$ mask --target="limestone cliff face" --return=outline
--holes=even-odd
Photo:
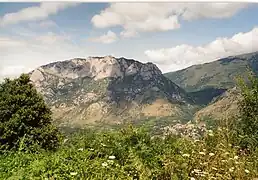
[[[40,93],[42,93],[47,103],[51,106],[55,120],[62,124],[73,123],[71,124],[80,125],[102,123],[120,124],[129,119],[141,118],[143,116],[173,116],[182,113],[181,106],[183,105],[189,107],[192,101],[190,97],[179,87],[162,75],[162,73],[155,64],[149,63],[144,64],[134,60],[122,58],[115,58],[111,56],[103,57],[90,57],[86,59],[77,58],[69,60],[51,63],[40,67],[30,73],[31,79],[34,84]]]

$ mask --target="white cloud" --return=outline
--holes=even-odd
[[[251,31],[244,33],[243,32],[235,34],[233,37],[229,38],[225,37],[216,39],[208,44],[201,46],[196,46],[196,47],[184,44],[170,48],[158,49],[150,50],[146,50],[145,53],[149,59],[155,63],[157,63],[160,68],[165,72],[177,70],[185,68],[195,64],[199,64],[209,62],[228,56],[251,52],[258,51],[258,27],[254,27]]]
[[[15,24],[20,22],[31,21],[42,20],[47,19],[50,15],[54,15],[55,14],[59,11],[66,9],[66,8],[74,6],[78,4],[78,3],[57,2],[43,2],[38,6],[34,6],[22,9],[20,11],[12,13],[8,13],[6,14],[2,17],[0,17],[0,25],[3,26],[11,24]]]
[[[40,27],[45,28],[53,27],[57,26],[55,22],[51,20],[44,20],[46,21],[41,21],[39,24]]]
[[[97,42],[107,44],[113,43],[113,42],[117,41],[118,37],[117,36],[114,32],[110,31],[108,31],[107,34],[105,34],[99,37],[95,38],[93,38],[89,39],[93,42]]]
[[[176,29],[180,27],[179,19],[180,17],[185,20],[191,20],[203,18],[228,18],[232,16],[242,9],[248,6],[244,3],[112,3],[110,6],[94,16],[91,21],[95,27],[100,28],[105,28],[117,26],[122,26],[124,30],[121,32],[121,36],[126,37],[132,37],[138,34],[136,32],[145,32],[166,31]]]
[[[14,77],[19,75],[23,72],[28,72],[31,70],[36,68],[41,65],[60,60],[70,59],[76,57],[85,57],[85,48],[78,46],[71,41],[71,37],[63,35],[52,33],[54,32],[47,32],[49,33],[30,35],[32,36],[21,36],[17,37],[13,36],[0,36],[0,47],[1,51],[0,56],[1,61],[0,68],[0,80],[4,77]]]

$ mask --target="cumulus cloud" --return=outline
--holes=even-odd
[[[55,22],[51,20],[44,20],[46,21],[41,21],[39,24],[40,27],[43,28],[56,27],[57,26]]]
[[[91,21],[95,27],[100,28],[105,28],[117,26],[122,26],[124,30],[121,32],[121,36],[126,37],[131,37],[135,36],[139,32],[147,32],[166,31],[180,28],[180,24],[179,19],[190,20],[198,19],[203,18],[227,18],[232,16],[242,9],[248,6],[244,3],[112,3],[110,6],[94,16]]]
[[[114,42],[117,41],[118,37],[117,36],[114,32],[110,31],[107,32],[107,33],[99,37],[95,38],[93,38],[89,39],[93,42],[97,42],[105,44],[109,44]]]
[[[251,31],[245,33],[241,32],[236,34],[231,38],[223,37],[217,39],[205,45],[201,46],[192,46],[185,44],[180,45],[170,48],[157,49],[151,50],[147,50],[143,53],[153,62],[158,64],[161,69],[165,72],[179,70],[188,67],[192,65],[204,63],[209,62],[228,56],[251,52],[258,51],[258,27],[254,27]]]
[[[42,20],[46,19],[51,15],[53,15],[59,12],[60,11],[70,7],[76,6],[79,3],[55,2],[43,2],[38,6],[34,6],[22,9],[19,11],[12,13],[8,13],[6,14],[2,17],[0,17],[0,25],[3,26],[11,24],[15,24],[20,22],[31,21]]]

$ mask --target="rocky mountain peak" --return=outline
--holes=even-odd
[[[182,104],[188,104],[191,100],[184,90],[165,77],[156,65],[152,63],[142,63],[133,59],[117,58],[110,56],[102,57],[89,57],[85,59],[79,58],[51,63],[40,67],[30,73],[31,79],[38,91],[42,93],[46,101],[52,108],[55,118],[63,121],[64,119],[82,122],[97,121],[105,119],[112,119],[120,117],[119,119],[140,117],[141,115],[146,116],[154,116],[158,114],[165,116],[179,113],[180,109],[177,105]]]
[[[157,66],[152,63],[148,63],[144,64],[134,60],[130,60],[123,58],[117,58],[110,56],[105,56],[103,57],[89,57],[85,59],[79,58],[75,58],[70,60],[62,61],[51,63],[47,65],[42,66],[32,72],[31,77],[32,81],[36,82],[43,80],[42,74],[43,72],[49,74],[61,77],[63,78],[74,79],[81,77],[87,77],[94,78],[95,81],[100,79],[114,77],[112,78],[122,77],[139,73],[145,78],[149,78],[154,75],[161,75],[162,73]]]

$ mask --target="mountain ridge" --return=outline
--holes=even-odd
[[[37,89],[44,97],[46,101],[51,107],[55,119],[61,122],[69,122],[77,124],[95,124],[99,122],[103,122],[112,124],[117,120],[116,124],[120,124],[129,119],[140,119],[146,117],[175,116],[179,116],[183,114],[181,106],[191,107],[193,103],[191,97],[181,88],[165,77],[156,65],[152,63],[143,63],[131,59],[121,58],[117,58],[110,56],[102,57],[75,58],[70,60],[60,61],[44,65],[30,72],[30,78]]]

